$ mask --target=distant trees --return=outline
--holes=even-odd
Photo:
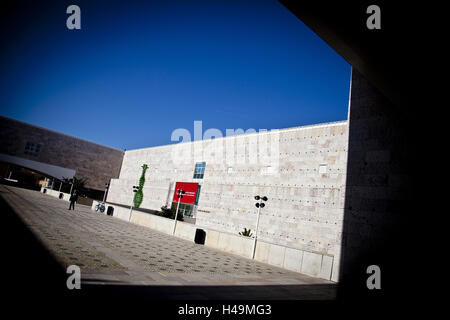
[[[88,194],[88,188],[87,190],[86,186],[88,179],[86,178],[78,178],[75,177],[71,178],[64,178],[62,179],[63,185],[61,189],[62,192],[69,193],[70,189],[75,190],[77,190],[78,195],[86,195],[87,192]],[[73,187],[70,186],[73,184]]]

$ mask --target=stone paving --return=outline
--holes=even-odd
[[[76,205],[75,210],[68,210],[68,202],[34,191],[4,186],[0,186],[0,194],[8,203],[27,226],[59,262],[66,267],[75,264],[81,268],[82,283],[125,285],[166,286],[199,285],[205,286],[288,285],[320,285],[329,284],[328,289],[323,295],[317,294],[314,298],[331,299],[335,297],[335,285],[328,281],[311,277],[224,252],[175,237],[93,211],[88,206]]]

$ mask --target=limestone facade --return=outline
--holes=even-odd
[[[132,186],[137,185],[144,163],[149,166],[143,191],[144,195],[141,208],[157,210],[164,205],[171,205],[176,182],[198,182],[201,186],[198,204],[195,210],[196,226],[236,235],[245,228],[255,231],[257,211],[254,195],[268,196],[268,200],[261,211],[258,238],[267,243],[332,257],[340,254],[345,195],[348,137],[348,121],[329,123],[235,136],[126,151],[118,179],[112,179],[107,202],[130,206],[133,195]],[[207,162],[203,179],[193,179],[194,167],[197,162]],[[337,265],[332,268],[338,270]]]

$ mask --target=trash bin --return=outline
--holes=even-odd
[[[206,236],[206,232],[202,229],[196,229],[195,237],[194,241],[196,244],[200,244],[204,245]]]
[[[113,216],[114,208],[115,207],[109,206],[108,205],[107,214],[109,216]]]

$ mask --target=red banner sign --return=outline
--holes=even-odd
[[[198,191],[198,183],[178,182],[177,181],[175,188],[175,190],[173,200],[174,202],[178,202],[178,195],[177,190],[181,190],[185,191],[185,193],[181,195],[183,196],[180,201],[180,203],[191,204],[195,204],[197,189]]]

